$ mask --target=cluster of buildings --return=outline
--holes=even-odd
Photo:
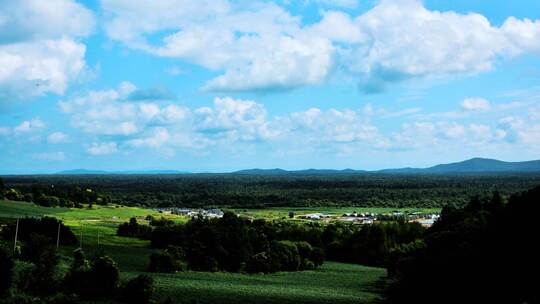
[[[346,213],[340,216],[320,213],[314,213],[299,215],[298,218],[309,220],[322,221],[328,222],[331,221],[335,221],[348,222],[354,224],[366,225],[367,224],[372,224],[376,221],[393,220],[397,218],[404,218],[410,222],[417,222],[426,227],[430,227],[439,218],[440,214],[428,214],[420,212],[406,213],[397,211],[387,214],[379,214],[367,212],[363,213],[351,212],[353,213]]]
[[[198,209],[180,208],[172,207],[170,208],[162,208],[158,209],[159,213],[180,215],[193,217],[196,216],[200,216],[212,218],[219,218],[223,217],[224,213],[222,210],[216,208],[210,209]]]
[[[431,227],[435,222],[435,221],[439,219],[440,215],[438,214],[431,214],[427,215],[421,216],[408,220],[411,222],[417,222],[421,224],[422,226],[427,227]]]
[[[302,219],[313,220],[320,220],[327,221],[334,220],[346,222],[350,222],[356,224],[372,224],[376,219],[376,215],[373,213],[358,213],[355,212],[351,213],[347,213],[340,216],[336,216],[320,213],[313,213],[297,216]]]

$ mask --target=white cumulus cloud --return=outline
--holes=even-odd
[[[277,4],[260,2],[238,3],[226,0],[212,1],[171,0],[156,2],[144,2],[117,0],[105,0],[102,4],[107,14],[106,28],[109,36],[129,47],[140,49],[154,55],[181,59],[221,73],[206,83],[204,89],[217,91],[280,90],[323,83],[337,71],[349,73],[356,78],[367,93],[382,90],[390,83],[411,78],[436,78],[451,75],[468,75],[493,70],[502,59],[524,54],[537,53],[540,49],[540,20],[509,18],[500,26],[493,25],[484,15],[472,13],[441,12],[427,9],[420,0],[382,0],[371,9],[356,17],[340,11],[322,11],[320,20],[304,24],[301,19]],[[356,1],[332,2],[338,6],[354,6]],[[168,33],[159,39],[150,41],[149,37],[164,32]]]
[[[64,143],[68,141],[69,137],[68,135],[62,132],[53,132],[55,133],[51,133],[47,138],[47,142],[53,144],[55,144]]]
[[[89,35],[94,25],[94,19],[92,13],[82,5],[71,0],[53,0],[49,1],[29,0],[14,1],[2,0],[0,4],[0,67],[0,102],[23,99],[48,93],[63,94],[70,82],[79,76],[86,68],[85,56],[86,46],[76,39]]]
[[[461,106],[464,110],[471,111],[485,111],[490,110],[491,106],[488,100],[487,100],[483,98],[467,98],[462,101]]]
[[[35,118],[31,120],[24,121],[15,127],[14,126],[14,130],[15,134],[29,133],[41,129],[45,128],[45,125],[43,121],[38,118]]]
[[[116,142],[103,142],[99,143],[97,142],[93,142],[86,150],[88,154],[96,156],[112,154],[117,152],[117,146]]]

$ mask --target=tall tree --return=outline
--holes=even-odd
[[[0,297],[10,288],[12,283],[13,271],[14,263],[12,259],[9,255],[7,250],[0,246]]]

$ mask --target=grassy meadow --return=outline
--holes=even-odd
[[[156,298],[170,297],[178,303],[264,303],[372,303],[380,298],[381,285],[385,274],[384,269],[332,262],[327,262],[315,271],[283,272],[272,274],[245,274],[218,272],[214,273],[189,271],[172,274],[151,274],[155,281],[156,291]],[[116,226],[136,216],[142,222],[147,215],[159,217],[163,216],[176,221],[187,221],[186,217],[162,214],[154,210],[130,207],[114,206],[95,206],[91,209],[51,208],[41,207],[28,203],[5,201],[0,201],[0,222],[13,221],[18,217],[31,216],[52,216],[63,220],[80,239],[82,233],[82,247],[89,257],[98,252],[102,252],[112,257],[120,266],[122,278],[129,278],[145,271],[149,255],[156,250],[150,248],[148,241],[116,236]],[[291,211],[300,214],[312,211],[329,213],[333,212],[368,212],[360,208],[351,208],[351,211],[346,208],[332,209],[324,208],[316,209],[289,208],[285,209],[255,210],[250,216],[272,219],[284,217]],[[71,259],[71,253],[77,246],[59,248],[62,257],[61,268],[67,269]]]

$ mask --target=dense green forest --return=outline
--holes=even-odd
[[[389,303],[539,303],[540,299],[538,275],[540,250],[537,243],[538,237],[538,216],[540,209],[540,186],[528,191],[514,194],[506,201],[496,191],[490,199],[473,197],[464,208],[445,207],[442,211],[441,218],[428,230],[422,238],[408,244],[398,246],[390,252],[388,260],[388,273],[392,281],[387,293]]]
[[[204,207],[219,206],[249,208],[282,207],[346,206],[369,207],[441,207],[450,203],[456,205],[465,205],[471,196],[484,194],[497,190],[504,196],[531,188],[540,184],[540,174],[502,175],[475,175],[371,174],[356,174],[282,175],[210,174],[150,175],[91,175],[69,176],[54,175],[32,176],[4,176],[5,195],[10,199],[30,200],[39,204],[76,206],[78,202],[104,204],[110,202],[124,205],[154,207]]]

